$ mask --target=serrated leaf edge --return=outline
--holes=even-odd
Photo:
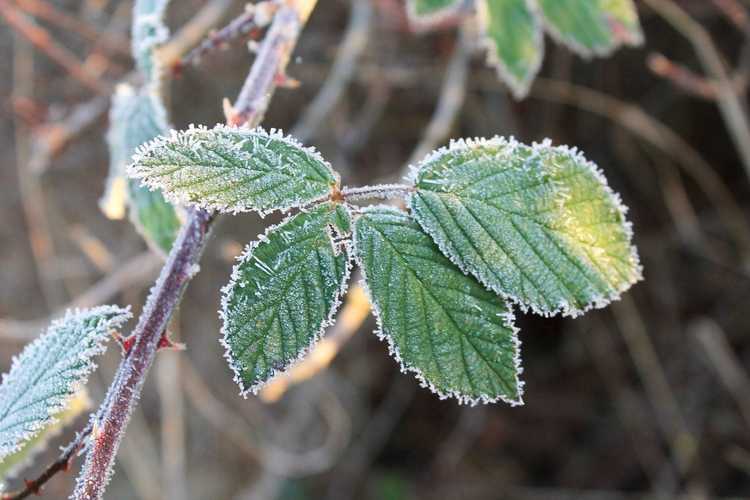
[[[336,314],[348,289],[353,263],[353,250],[351,241],[343,243],[346,256],[344,274],[327,317],[323,322],[307,347],[303,348],[295,359],[289,361],[281,368],[272,367],[269,376],[263,381],[258,382],[246,388],[241,376],[241,369],[233,362],[231,347],[227,339],[228,335],[226,324],[228,319],[227,312],[229,304],[230,293],[240,276],[239,266],[247,259],[251,257],[254,250],[259,244],[267,241],[270,233],[283,226],[300,213],[289,215],[276,225],[270,226],[253,241],[246,245],[242,253],[235,258],[236,263],[233,267],[229,282],[221,288],[221,298],[219,314],[222,324],[220,331],[221,336],[219,341],[224,349],[224,356],[233,374],[233,380],[240,388],[240,396],[246,398],[250,395],[256,395],[277,376],[285,373],[299,362],[303,360],[322,338],[327,328],[334,324]],[[333,241],[331,242],[335,254],[340,254],[341,250],[337,249]],[[350,207],[343,205],[352,217]]]
[[[66,391],[72,394],[61,398],[58,402],[47,407],[48,418],[32,425],[17,441],[15,445],[0,449],[0,460],[7,456],[20,450],[22,444],[35,436],[47,425],[57,423],[60,419],[54,415],[64,410],[70,400],[75,394],[75,387],[86,383],[88,376],[98,367],[92,358],[102,354],[106,351],[106,339],[78,353],[78,357],[84,360],[83,366],[70,374],[72,379],[76,379],[67,384]],[[112,318],[108,320],[108,326],[112,329],[118,328],[132,317],[130,306],[123,307],[108,305],[85,309],[68,309],[62,317],[52,321],[43,334],[31,343],[27,345],[21,353],[13,357],[9,371],[3,374],[0,382],[1,386],[25,359],[29,352],[45,342],[47,338],[55,334],[57,329],[64,326],[68,322],[76,320],[85,314],[89,315],[100,314],[104,315],[117,314]]]
[[[487,2],[492,0],[479,0],[477,6],[477,19],[481,30],[479,42],[480,47],[486,50],[486,64],[494,68],[499,77],[508,87],[516,100],[520,100],[526,97],[541,67],[545,56],[544,31],[544,21],[541,13],[533,0],[525,0],[526,5],[535,21],[536,28],[535,41],[539,50],[538,58],[534,63],[526,79],[519,81],[511,72],[498,53],[496,45],[492,42],[492,38],[487,34],[488,18],[488,11]]]
[[[542,148],[547,148],[571,156],[576,161],[587,167],[602,186],[604,190],[623,219],[623,227],[629,243],[631,258],[634,266],[632,278],[614,289],[609,295],[596,296],[584,308],[577,308],[568,302],[563,302],[553,309],[542,309],[526,302],[518,296],[502,291],[483,276],[472,272],[454,258],[446,245],[436,234],[414,217],[422,228],[433,240],[444,255],[467,275],[473,276],[489,290],[518,306],[525,313],[530,312],[545,317],[551,317],[561,314],[565,317],[575,318],[584,314],[590,310],[603,308],[612,302],[620,299],[622,294],[635,284],[643,279],[643,269],[637,249],[633,242],[633,234],[632,223],[625,218],[629,208],[622,202],[620,195],[612,190],[603,173],[596,164],[586,158],[578,148],[563,145],[553,146],[551,139],[544,139],[541,143],[533,142],[531,147],[535,154],[540,154]],[[483,138],[468,138],[451,140],[448,146],[441,147],[429,154],[415,166],[410,165],[406,180],[416,186],[414,192],[408,193],[406,200],[407,206],[413,211],[413,197],[420,191],[416,185],[422,167],[446,154],[462,150],[486,146],[509,146],[513,148],[526,145],[518,141],[512,136],[506,138],[496,135],[489,139]],[[560,189],[560,203],[564,202],[567,188],[559,183]]]
[[[642,45],[644,38],[642,29],[639,20],[637,36],[634,40],[626,40],[613,37],[613,40],[607,45],[596,46],[592,49],[585,46],[571,39],[566,38],[546,17],[541,6],[537,6],[543,23],[544,29],[555,42],[567,48],[580,56],[585,60],[589,60],[595,57],[607,57],[623,46],[627,46],[636,47]],[[527,0],[534,3],[537,0]],[[632,9],[636,9],[635,4]],[[603,24],[606,20],[602,19]]]
[[[258,213],[262,217],[277,211],[286,213],[294,209],[324,202],[329,196],[322,197],[306,202],[302,202],[281,207],[262,210],[237,204],[231,206],[226,204],[218,203],[201,203],[191,200],[187,196],[169,191],[160,186],[158,181],[149,178],[148,169],[144,168],[139,168],[138,164],[153,150],[175,141],[183,141],[187,147],[196,140],[195,136],[200,133],[211,132],[218,132],[256,134],[269,139],[280,140],[291,146],[302,150],[326,166],[330,171],[335,181],[335,187],[340,187],[340,175],[332,166],[319,152],[315,147],[304,145],[291,135],[285,135],[281,129],[272,128],[268,130],[261,127],[256,127],[252,129],[221,124],[217,124],[211,128],[204,125],[190,124],[188,128],[184,130],[171,129],[169,132],[143,144],[137,148],[126,170],[129,177],[139,179],[141,183],[153,191],[159,188],[166,199],[174,204],[196,207],[205,210],[215,210],[225,213],[235,214],[239,213],[252,212]]]
[[[376,320],[377,327],[374,333],[378,339],[386,343],[389,353],[399,365],[401,373],[412,373],[417,379],[421,387],[426,388],[438,396],[439,400],[454,399],[461,405],[475,406],[479,404],[489,404],[502,401],[512,406],[524,406],[523,396],[525,382],[519,378],[523,371],[521,352],[521,341],[518,334],[520,330],[515,324],[515,315],[510,304],[506,313],[498,316],[503,319],[503,326],[511,330],[512,342],[515,349],[514,362],[516,385],[518,389],[518,399],[512,399],[502,395],[494,396],[482,395],[478,399],[453,390],[444,391],[439,389],[425,377],[420,369],[405,363],[396,344],[391,335],[386,332],[382,322],[382,314],[368,286],[368,279],[365,267],[355,250],[352,255],[362,274],[361,285],[371,305],[372,313]],[[411,218],[411,215],[392,206],[382,204],[369,206],[359,211],[358,215],[377,210],[385,210],[397,211]],[[357,248],[356,237],[356,231],[353,231],[352,244],[353,249]],[[476,278],[462,270],[468,276],[472,279]]]

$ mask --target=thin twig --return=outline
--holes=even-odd
[[[626,295],[618,302],[613,304],[612,309],[616,322],[635,365],[652,407],[657,415],[657,420],[669,443],[673,458],[681,474],[685,475],[691,466],[697,454],[698,442],[686,421],[657,354],[650,336],[636,305],[630,296]]]
[[[8,0],[0,0],[0,14],[10,26],[20,33],[42,52],[63,67],[70,75],[92,91],[102,94],[108,94],[110,90],[109,86],[90,73],[73,53],[55,41],[47,31],[35,23],[25,15],[19,12],[16,7],[12,6]]]
[[[162,46],[156,49],[156,56],[164,66],[166,68],[172,68],[180,62],[180,58],[192,47],[199,43],[203,36],[210,30],[219,23],[233,3],[231,0],[213,0],[208,3],[166,43]]]
[[[208,36],[183,57],[172,64],[178,68],[190,65],[196,65],[207,55],[216,49],[224,47],[234,40],[250,35],[254,30],[266,27],[273,17],[269,16],[273,12],[263,12],[263,15],[257,16],[258,9],[249,3],[245,11],[219,30],[210,32]],[[269,7],[275,8],[276,4],[269,4]]]
[[[710,78],[714,80],[717,87],[717,102],[720,110],[748,176],[750,177],[750,125],[747,114],[729,76],[721,55],[707,31],[673,0],[642,0],[691,43],[702,66]]]
[[[75,437],[63,450],[58,459],[51,464],[34,480],[27,480],[24,488],[15,492],[5,493],[0,497],[1,500],[22,500],[33,495],[38,495],[44,485],[59,472],[67,471],[73,458],[83,446],[86,440],[92,431],[92,423],[90,423],[82,430]]]

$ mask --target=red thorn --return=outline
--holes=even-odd
[[[274,80],[276,85],[280,87],[292,89],[300,87],[300,81],[290,77],[284,73],[277,73]]]
[[[120,345],[123,354],[126,355],[128,354],[133,346],[135,341],[135,336],[131,335],[127,337],[123,337],[119,332],[113,332],[113,336],[118,344]]]
[[[175,342],[170,338],[169,332],[165,331],[161,337],[158,344],[158,350],[173,350],[182,351],[186,349],[185,343]]]
[[[36,481],[24,479],[25,487],[26,485],[27,490],[31,492],[35,495],[39,495],[40,493],[40,488],[37,484]]]
[[[183,74],[184,68],[184,66],[183,61],[179,60],[175,62],[171,68],[171,70],[173,78],[181,78]]]

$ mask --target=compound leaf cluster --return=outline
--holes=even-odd
[[[545,30],[556,40],[585,58],[595,55],[607,55],[623,44],[635,46],[641,44],[643,39],[634,0],[478,0],[476,6],[477,17],[480,26],[482,41],[488,52],[488,63],[497,69],[499,76],[510,88],[516,98],[523,98],[528,92],[530,86],[540,67],[543,58],[544,46],[543,34]],[[440,25],[446,18],[462,15],[465,0],[408,0],[408,11],[411,22],[418,28]]]
[[[18,451],[23,443],[33,438],[47,426],[54,423],[71,399],[86,381],[89,374],[95,367],[92,358],[104,352],[106,340],[110,339],[111,333],[131,317],[129,310],[113,306],[102,306],[93,309],[67,312],[64,317],[53,322],[44,334],[27,346],[19,356],[14,358],[10,372],[4,375],[0,389],[0,460]]]
[[[265,233],[240,258],[224,291],[221,313],[226,356],[243,393],[256,392],[264,383],[304,355],[329,325],[345,288],[352,259],[360,266],[380,327],[379,333],[403,367],[441,397],[453,397],[463,404],[504,400],[514,405],[522,403],[519,344],[513,320],[513,305],[547,316],[559,313],[573,316],[608,303],[642,277],[625,209],[596,166],[574,150],[545,143],[530,146],[502,138],[461,140],[434,152],[415,167],[409,185],[340,189],[338,176],[317,153],[278,133],[218,126],[173,133],[141,147],[128,171],[179,201],[231,212],[250,210],[261,212],[303,207],[301,211]],[[358,208],[349,203],[368,190],[375,197],[399,192],[406,197],[408,211],[384,206]]]

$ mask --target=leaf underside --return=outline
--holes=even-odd
[[[508,84],[516,98],[524,97],[528,92],[529,87],[537,73],[541,64],[544,50],[542,24],[535,11],[529,8],[527,0],[484,0],[480,5],[479,16],[482,29],[483,44],[488,48],[488,62],[498,70],[500,78]]]
[[[234,268],[231,282],[225,287],[222,305],[223,332],[227,358],[244,393],[255,392],[276,373],[285,370],[305,353],[320,337],[324,328],[329,324],[338,305],[349,275],[350,259],[346,248],[342,248],[333,239],[350,231],[349,213],[340,205],[325,203],[307,212],[300,212],[280,225],[269,229],[259,242],[247,250]]]
[[[434,243],[410,217],[398,210],[386,207],[370,207],[355,222],[355,252],[363,272],[382,330],[380,334],[387,340],[392,351],[405,369],[416,373],[421,382],[442,397],[454,397],[463,403],[488,402],[500,399],[520,405],[522,389],[519,379],[519,348],[510,308],[503,300],[484,288],[473,278],[464,274],[442,254]]]
[[[156,95],[146,88],[138,92],[128,85],[120,85],[114,97],[110,117],[110,126],[107,137],[110,150],[110,175],[108,186],[115,186],[120,182],[125,182],[125,169],[137,147],[166,132],[168,128],[165,110]],[[127,202],[131,221],[148,244],[159,252],[165,254],[169,252],[180,228],[181,223],[175,208],[165,199],[159,190],[151,191],[136,180],[127,180],[126,186]]]
[[[10,372],[4,376],[0,390],[0,460],[19,450],[23,442],[32,438],[46,426],[55,421],[55,415],[62,411],[95,366],[91,359],[105,350],[104,344],[112,332],[130,318],[130,311],[113,306],[103,306],[92,309],[67,313],[64,317],[52,323],[45,334],[27,346],[13,362]]]
[[[635,6],[632,0],[537,0],[548,30],[556,39],[584,56],[595,54],[607,54],[621,45],[639,45],[643,38]]]
[[[437,243],[443,252],[462,269],[474,275],[489,288],[538,313],[548,315],[561,312],[572,317],[592,307],[602,307],[641,278],[640,267],[623,207],[595,166],[571,149],[543,144],[530,147],[513,141],[496,138],[491,140],[459,141],[427,158],[416,171],[416,189],[409,202],[415,218]]]
[[[274,131],[269,133],[261,129],[250,130],[219,125],[212,129],[192,128],[157,139],[139,150],[130,169],[131,175],[140,178],[150,187],[163,189],[170,199],[204,208],[235,212],[255,210],[264,213],[274,210],[286,210],[325,197],[338,182],[338,177],[327,163],[314,150],[303,147],[295,141]]]

